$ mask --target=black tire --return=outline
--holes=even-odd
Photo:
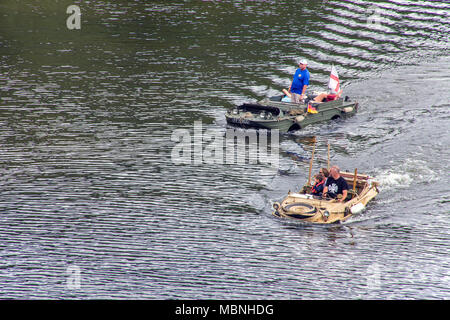
[[[289,214],[290,209],[291,209],[294,207],[296,207],[300,206],[305,207],[309,209],[309,211],[306,211],[301,214],[294,212],[293,213],[293,214],[302,216],[311,216],[317,212],[317,208],[313,206],[306,203],[299,202],[297,203],[293,203],[288,205],[284,207],[284,210]]]
[[[336,115],[332,117],[331,120],[339,120],[341,117],[342,116]]]
[[[301,126],[299,124],[295,123],[288,129],[288,132],[292,132],[296,131],[301,130]]]

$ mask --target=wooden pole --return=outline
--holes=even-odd
[[[311,158],[310,163],[309,171],[308,186],[311,185],[311,180],[312,166],[314,157],[316,141],[316,137],[314,135],[313,141],[314,145],[313,143],[313,149]]]
[[[356,194],[356,190],[357,174],[357,168],[355,168],[354,174],[353,185],[353,189],[354,193],[352,197],[354,197]]]
[[[330,144],[328,140],[328,147],[327,145],[328,151],[328,155],[327,166],[328,172],[330,169]]]

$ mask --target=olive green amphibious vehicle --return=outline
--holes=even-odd
[[[318,103],[310,101],[303,104],[282,101],[284,96],[273,96],[275,97],[266,98],[256,103],[245,103],[232,109],[225,114],[227,124],[245,128],[266,129],[268,130],[277,129],[282,133],[299,130],[309,125],[321,122],[342,118],[346,118],[355,114],[358,109],[358,103],[350,101],[348,97],[338,99],[333,101]]]

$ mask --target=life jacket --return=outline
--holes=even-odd
[[[327,101],[332,101],[337,99],[337,94],[329,94],[326,96],[326,101],[329,102]]]
[[[320,192],[316,189],[321,185],[323,185],[325,181],[323,179],[322,181],[318,183],[313,186],[312,185],[311,192],[312,193],[318,193]]]

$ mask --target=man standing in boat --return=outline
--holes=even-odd
[[[337,201],[341,202],[345,201],[348,191],[348,185],[346,181],[340,174],[340,170],[338,166],[332,166],[329,172],[329,176],[327,179],[323,192],[323,197],[326,197],[327,195],[332,198],[337,198],[340,193],[343,196]]]
[[[291,93],[291,102],[298,103],[302,103],[305,97],[305,93],[307,88],[309,84],[310,75],[307,69],[307,62],[304,58],[299,61],[299,67],[296,71],[293,77],[293,80],[289,88],[289,92]]]

